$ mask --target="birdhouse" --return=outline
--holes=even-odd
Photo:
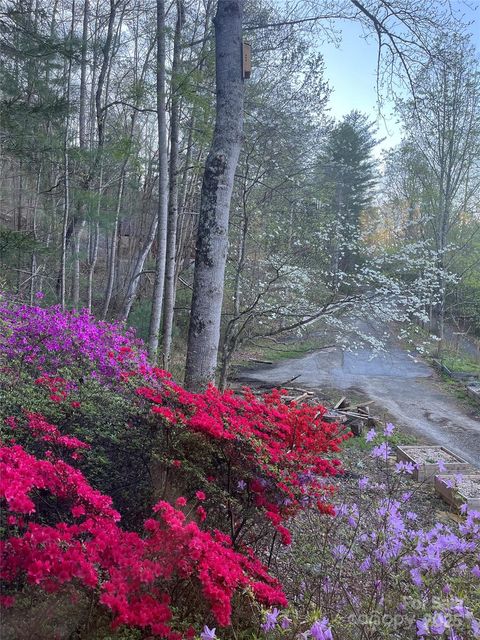
[[[244,80],[250,78],[252,69],[251,62],[251,45],[247,42],[243,42],[242,49],[242,75]]]

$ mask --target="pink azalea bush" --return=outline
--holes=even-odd
[[[193,638],[212,640],[230,629],[254,636],[330,640],[428,638],[467,640],[480,637],[480,513],[465,513],[462,521],[419,526],[411,491],[404,486],[412,469],[407,465],[388,466],[393,426],[388,424],[381,442],[375,431],[367,433],[382,481],[360,478],[355,493],[334,506],[334,480],[343,472],[336,456],[347,433],[323,421],[324,407],[285,403],[277,390],[258,399],[247,388],[241,396],[211,388],[201,395],[188,392],[148,361],[142,343],[119,326],[95,321],[89,314],[0,302],[0,388],[4,400],[0,409],[0,497],[3,513],[2,543],[2,605],[13,613],[26,592],[60,594],[69,589],[90,595],[96,611],[105,611],[114,630],[137,629],[142,637]],[[284,586],[266,567],[271,559]]]
[[[14,608],[25,584],[47,592],[57,592],[69,584],[96,594],[97,602],[111,613],[113,626],[128,625],[167,638],[190,637],[201,622],[210,619],[220,626],[229,626],[237,608],[250,601],[250,616],[242,625],[250,625],[257,606],[285,606],[287,602],[281,586],[258,558],[279,542],[288,545],[292,540],[287,524],[295,514],[313,504],[323,513],[331,513],[329,477],[340,472],[340,462],[332,457],[348,434],[322,420],[323,407],[298,407],[293,403],[285,404],[278,392],[257,400],[247,389],[242,398],[210,388],[203,394],[190,394],[172,381],[167,373],[149,364],[140,342],[114,325],[96,322],[89,314],[4,303],[0,304],[0,323],[4,329],[0,349],[0,368],[11,411],[4,419],[0,462],[3,470],[0,494],[6,515],[2,553],[3,604]],[[132,530],[122,527],[123,514],[130,516],[131,503],[118,498],[116,482],[110,482],[114,501],[93,486],[90,478],[96,478],[95,462],[103,464],[113,450],[102,445],[109,436],[107,426],[91,423],[92,399],[99,396],[122,407],[126,420],[110,439],[139,442],[137,453],[143,465],[143,476],[150,478],[151,503],[141,507],[152,514],[143,521],[135,516]],[[129,465],[128,452],[117,446],[115,463],[107,468],[113,472],[118,463]]]
[[[8,511],[7,524],[8,533],[0,548],[2,559],[1,578],[8,584],[15,584],[20,576],[48,592],[55,592],[68,582],[72,581],[100,591],[100,601],[114,613],[113,625],[126,624],[150,628],[153,633],[177,638],[168,623],[172,620],[170,582],[178,586],[179,581],[198,581],[199,589],[218,623],[227,626],[231,619],[231,600],[236,590],[248,586],[261,603],[287,604],[279,585],[256,559],[233,551],[228,537],[218,532],[212,534],[201,530],[195,522],[187,522],[184,514],[162,500],[152,507],[157,518],[149,518],[145,523],[146,536],[122,530],[118,525],[121,516],[111,507],[111,500],[93,489],[86,481],[82,474],[61,460],[40,460],[28,454],[19,444],[0,448],[0,497],[6,501]],[[56,500],[61,517],[55,524],[41,524],[35,517],[39,510],[35,500],[40,492]],[[14,606],[15,595],[6,595],[3,604]]]
[[[0,301],[0,325],[2,329],[2,338],[0,344],[0,351],[7,361],[12,360],[18,362],[18,366],[34,372],[38,375],[44,373],[56,376],[58,369],[67,367],[78,368],[84,374],[105,379],[116,379],[131,366],[142,371],[147,377],[153,369],[148,363],[147,356],[141,341],[136,339],[133,330],[125,330],[117,324],[94,320],[87,310],[75,311],[64,311],[58,306],[43,308],[39,306],[18,305],[7,301]]]

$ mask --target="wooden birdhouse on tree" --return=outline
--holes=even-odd
[[[247,42],[243,42],[242,47],[242,73],[243,79],[249,79],[251,75],[252,66],[251,65],[251,45]]]

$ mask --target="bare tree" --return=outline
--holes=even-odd
[[[228,245],[228,231],[229,213],[235,173],[242,143],[244,85],[242,74],[242,40],[243,0],[220,1],[218,2],[215,20],[216,100],[216,121],[212,145],[206,162],[203,180],[197,241],[192,303],[188,338],[185,383],[188,389],[199,389],[215,379],[220,329],[224,276]]]
[[[165,0],[157,0],[157,58],[156,62],[157,68],[157,112],[158,134],[158,163],[159,179],[158,196],[157,249],[155,274],[148,342],[148,350],[151,360],[156,358],[158,346],[160,325],[162,314],[165,279],[165,271],[167,243],[168,197],[168,166],[167,143],[166,102],[166,91],[165,66],[166,62],[165,45],[166,40],[165,23]]]
[[[184,7],[182,2],[177,0],[177,15],[174,35],[172,69],[171,96],[170,142],[169,182],[168,197],[168,220],[165,283],[165,292],[163,326],[163,350],[164,366],[168,370],[171,350],[176,287],[175,288],[176,245],[178,214],[178,167],[179,145],[180,111],[180,90],[179,77],[181,57],[181,39]]]
[[[470,192],[465,189],[470,173],[480,157],[480,85],[478,67],[469,43],[461,36],[456,35],[436,42],[432,48],[434,57],[431,65],[420,72],[415,79],[415,104],[404,102],[400,108],[407,125],[410,140],[420,153],[429,170],[431,207],[429,223],[432,229],[438,260],[438,269],[442,294],[437,308],[439,337],[443,339],[445,312],[446,284],[443,278],[447,261],[447,247],[450,235],[461,211],[465,210],[465,194],[474,195],[471,187],[475,185],[477,192],[480,187],[479,183],[470,184]]]

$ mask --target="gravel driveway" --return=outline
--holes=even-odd
[[[319,351],[297,359],[286,360],[278,364],[260,369],[242,371],[242,379],[275,384],[281,384],[298,375],[294,384],[307,388],[326,391],[334,389],[347,395],[360,395],[375,401],[370,413],[379,416],[384,415],[401,427],[417,436],[423,441],[446,446],[480,468],[480,411],[463,407],[442,385],[436,372],[424,363],[415,359],[400,347],[391,344],[386,353],[373,357],[373,351],[366,349],[347,353],[338,348]]]

